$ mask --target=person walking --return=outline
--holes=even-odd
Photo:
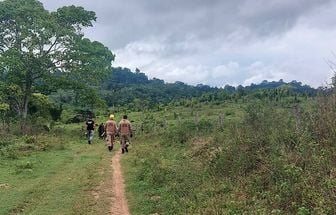
[[[128,152],[128,145],[130,137],[133,137],[132,128],[132,126],[128,119],[127,115],[124,115],[122,120],[119,123],[118,128],[118,132],[120,136],[120,141],[122,149],[122,153],[127,152]]]
[[[109,117],[109,120],[106,121],[105,126],[105,133],[108,149],[110,151],[112,151],[114,143],[115,137],[116,136],[118,131],[117,124],[114,119],[115,118],[113,114],[112,113]]]
[[[89,144],[91,144],[93,139],[93,135],[95,127],[95,123],[92,118],[92,116],[89,116],[88,120],[86,122],[86,127],[87,125],[86,130],[87,130],[86,132],[88,143]]]
[[[101,123],[98,128],[98,130],[99,138],[102,139],[106,136],[105,133],[106,135],[105,131],[105,127],[104,123]]]

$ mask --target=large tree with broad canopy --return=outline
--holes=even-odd
[[[101,79],[111,70],[111,63],[114,59],[114,55],[105,46],[98,42],[90,40],[84,37],[82,30],[85,27],[90,27],[96,19],[95,13],[91,11],[86,11],[83,7],[69,6],[63,7],[54,12],[50,12],[44,8],[42,3],[36,0],[5,0],[0,2],[0,87],[2,90],[2,97],[6,97],[12,109],[16,111],[23,118],[27,118],[28,106],[29,100],[34,92],[38,92],[44,90],[54,90],[59,88],[72,89],[82,89],[91,85],[95,85]]]

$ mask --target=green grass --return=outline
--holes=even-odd
[[[222,105],[206,105],[196,108],[190,108],[180,107],[165,111],[149,113],[143,113],[143,117],[139,117],[140,113],[137,113],[140,123],[147,123],[153,126],[151,132],[139,133],[132,145],[130,156],[124,157],[122,161],[126,179],[126,189],[132,214],[217,214],[221,211],[234,211],[235,203],[230,202],[230,197],[225,194],[232,190],[232,185],[228,181],[224,183],[211,175],[200,156],[206,156],[207,150],[201,149],[207,146],[205,142],[210,138],[206,131],[208,121],[218,126],[218,118],[222,113],[224,116],[224,124],[241,121],[244,115],[244,111],[242,106],[237,104],[224,104]],[[191,129],[186,135],[178,131],[187,129],[195,120],[197,114],[201,123],[199,129],[206,129],[203,131]],[[166,119],[168,123],[167,127],[160,128],[154,124],[161,119]],[[174,111],[181,119],[181,123],[178,118],[174,118]],[[151,119],[146,122],[145,118],[151,115]],[[180,144],[180,138],[187,141]],[[228,202],[225,204],[218,202],[224,200]],[[227,206],[226,210],[218,208]],[[205,122],[205,127],[202,127],[202,122]],[[200,131],[204,136],[200,138]],[[177,126],[177,129],[171,129]]]
[[[50,137],[46,136],[37,139],[48,143],[44,151],[31,150],[31,152],[22,154],[18,149],[19,157],[12,159],[1,159],[0,168],[0,184],[4,184],[0,189],[0,214],[96,214],[96,211],[108,211],[110,204],[104,196],[97,202],[92,195],[92,191],[103,181],[108,180],[111,172],[109,163],[111,156],[106,150],[104,145],[101,140],[92,145],[87,145],[85,139],[81,139],[76,131],[77,128],[68,127],[61,137]],[[68,133],[73,135],[68,137]]]
[[[130,155],[123,158],[122,162],[126,178],[126,189],[132,214],[285,214],[335,214],[336,188],[335,154],[336,148],[332,141],[335,135],[331,129],[335,126],[334,121],[321,121],[317,124],[315,119],[319,119],[320,115],[314,115],[315,110],[312,104],[301,104],[302,112],[298,120],[293,113],[293,107],[272,106],[267,103],[250,103],[242,104],[204,105],[193,109],[182,107],[178,107],[167,111],[144,113],[139,123],[145,123],[151,130],[140,132],[134,141]],[[224,119],[224,128],[219,127],[217,118],[220,113],[226,113]],[[170,123],[163,127],[158,126],[158,121],[165,118]],[[199,113],[200,121],[194,120],[195,112]],[[330,112],[327,119],[334,119],[334,112]],[[181,120],[174,116],[181,116]],[[313,133],[317,131],[326,133]]]
[[[230,192],[233,188],[230,182],[225,180],[219,181],[210,174],[204,167],[200,159],[192,154],[199,151],[196,149],[191,149],[189,145],[183,145],[167,146],[158,143],[159,139],[153,139],[148,141],[149,137],[144,137],[137,139],[129,156],[122,158],[126,179],[126,186],[130,207],[133,215],[150,214],[221,214],[220,212],[233,210],[236,205],[230,201]],[[219,208],[227,206],[226,210]]]
[[[334,214],[336,197],[335,192],[336,184],[335,155],[336,149],[333,143],[336,137],[332,130],[336,125],[331,119],[335,119],[334,104],[330,106],[330,112],[319,113],[313,102],[300,104],[301,112],[299,118],[293,115],[293,107],[249,101],[245,103],[199,104],[193,107],[167,107],[160,111],[148,112],[132,112],[128,114],[136,131],[128,154],[122,157],[122,165],[125,176],[127,197],[132,214],[295,214]],[[0,214],[107,214],[111,205],[108,189],[111,188],[111,172],[110,161],[112,154],[108,153],[101,140],[90,147],[83,138],[84,131],[81,125],[58,125],[50,135],[41,134],[37,136],[11,137],[0,141],[0,203]],[[100,116],[94,121],[98,123],[106,121],[108,116]],[[219,126],[219,116],[224,117],[224,127]],[[94,198],[94,193],[100,193],[99,201]],[[115,113],[117,121],[123,113]],[[319,117],[324,119],[316,122]]]

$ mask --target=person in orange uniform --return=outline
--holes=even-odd
[[[122,148],[122,153],[127,152],[128,152],[128,148],[127,141],[129,144],[129,140],[133,135],[132,130],[132,126],[128,119],[127,115],[124,115],[122,120],[119,122],[118,126],[118,130],[120,137],[120,141]]]
[[[105,126],[105,131],[106,139],[109,152],[110,151],[112,151],[115,139],[115,135],[116,136],[118,131],[117,124],[114,119],[115,118],[113,114],[112,114],[109,116],[109,120],[106,121]]]

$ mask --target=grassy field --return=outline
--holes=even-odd
[[[283,106],[269,103],[251,101],[242,103],[202,104],[174,107],[168,106],[156,111],[136,112],[127,113],[133,122],[135,133],[128,155],[122,157],[122,165],[125,178],[127,197],[132,214],[288,214],[336,214],[336,188],[336,149],[335,145],[336,135],[334,131],[336,114],[334,110],[336,99],[330,99]],[[87,145],[80,125],[58,125],[50,133],[33,136],[9,136],[0,140],[0,203],[0,214],[108,214],[111,204],[111,158],[114,154],[108,153],[102,140],[96,142],[92,145]],[[95,121],[100,123],[105,121],[107,117],[99,116]],[[118,121],[121,117],[122,113],[115,113]]]
[[[99,188],[101,181],[105,181],[111,178],[110,161],[111,155],[105,149],[104,144],[100,141],[92,145],[87,145],[84,139],[80,136],[81,132],[79,127],[68,127],[64,128],[59,128],[57,134],[40,135],[27,138],[16,138],[14,144],[6,145],[4,140],[2,140],[2,154],[0,166],[0,214],[98,214],[105,214],[109,211],[110,203],[108,197],[108,193],[101,192],[99,201],[96,201],[93,194]]]
[[[274,214],[335,214],[336,188],[335,160],[336,148],[334,144],[335,133],[330,130],[335,124],[333,110],[326,107],[335,103],[324,104],[317,108],[315,103],[302,103],[298,106],[281,106],[270,104],[252,102],[243,104],[204,105],[197,107],[179,107],[152,113],[145,113],[139,119],[145,128],[134,141],[131,155],[123,159],[129,203],[133,214]],[[224,115],[223,126],[219,122],[219,116]]]
[[[110,159],[112,154],[108,153],[102,140],[97,141],[92,145],[87,145],[83,136],[84,132],[81,125],[59,125],[54,128],[52,132],[38,135],[14,136],[8,135],[1,140],[0,147],[0,203],[0,214],[107,214],[112,203],[109,202],[111,193],[107,192],[111,181]],[[221,113],[229,120],[236,120],[241,117],[242,111],[232,111],[237,108],[231,105],[223,105],[227,108],[223,111],[222,106],[202,107],[194,107],[167,109],[157,112],[139,112],[129,113],[129,117],[133,122],[136,133],[136,137],[131,147],[130,158],[123,158],[123,161],[130,162],[134,159],[138,159],[142,162],[141,153],[146,153],[147,150],[151,151],[153,158],[157,158],[158,163],[165,162],[164,156],[183,156],[187,158],[184,154],[185,148],[181,146],[184,150],[171,151],[157,144],[158,136],[148,136],[148,132],[155,130],[156,135],[163,129],[162,122],[167,126],[172,125],[181,120],[196,120],[209,119],[216,120]],[[156,203],[147,206],[141,202],[131,200],[135,197],[139,200],[145,200],[142,195],[136,191],[129,193],[130,203],[137,203],[139,210],[134,207],[134,213],[140,210],[140,215],[157,209]],[[158,192],[155,186],[138,186],[141,181],[136,181],[133,187],[145,191]],[[137,169],[129,168],[127,162],[124,168],[126,172],[131,171],[141,171],[141,168]],[[176,211],[169,201],[161,208],[170,207],[172,211]],[[97,123],[105,122],[106,118],[101,116],[96,119]],[[152,181],[164,181],[164,177],[171,177],[167,174]],[[150,150],[151,144],[157,145],[155,150]],[[170,199],[170,193],[166,192],[166,198]],[[117,119],[121,118],[121,114],[116,114]],[[99,193],[99,201],[94,197]],[[171,162],[163,165],[174,164]],[[186,158],[184,162],[189,162]]]
[[[138,131],[138,136],[132,144],[131,156],[123,158],[123,164],[126,177],[129,203],[133,214],[220,214],[224,211],[228,212],[239,206],[232,202],[229,191],[233,189],[232,183],[224,178],[220,181],[209,172],[204,161],[201,157],[206,157],[214,153],[204,148],[208,148],[213,135],[213,125],[220,129],[220,117],[223,116],[223,124],[226,126],[234,122],[241,122],[245,114],[243,105],[230,103],[219,105],[206,105],[195,107],[179,107],[152,113],[145,113],[139,118],[139,113],[131,113],[130,116],[134,115],[147,128],[142,132]],[[191,125],[198,121],[200,127],[198,129]],[[162,120],[167,121],[166,125],[162,126]]]

